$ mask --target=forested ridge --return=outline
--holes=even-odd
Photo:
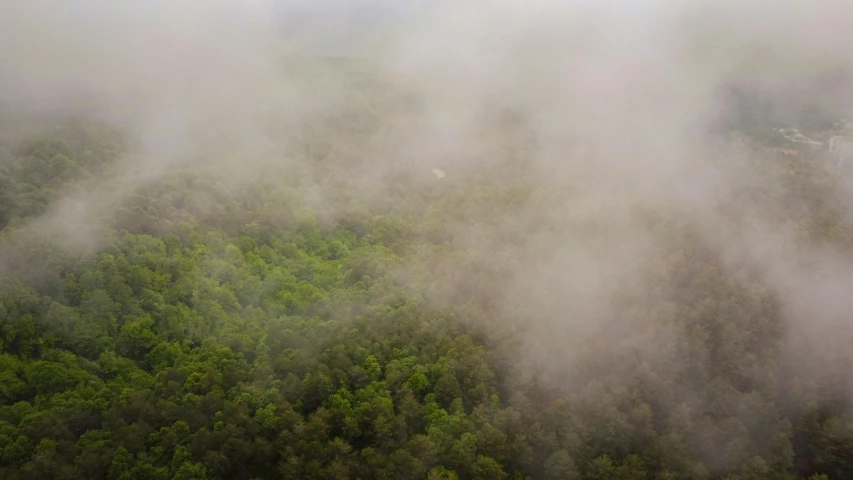
[[[376,113],[357,104],[355,116],[333,117],[305,143],[306,164],[262,171],[238,186],[212,169],[178,166],[151,180],[130,186],[111,207],[84,221],[98,224],[87,250],[56,241],[39,221],[69,195],[107,180],[134,143],[102,120],[73,117],[27,120],[8,114],[0,129],[0,479],[435,479],[752,480],[853,478],[853,422],[849,402],[849,362],[828,363],[818,376],[784,348],[789,319],[762,269],[736,260],[743,252],[714,241],[698,217],[671,205],[586,206],[578,190],[535,180],[521,162],[528,146],[502,149],[496,163],[453,172],[440,181],[419,170],[390,169],[375,192],[347,186],[345,180],[382,165],[335,150],[335,139],[376,135]],[[843,176],[827,169],[823,151],[778,152],[784,141],[739,138],[749,155],[743,168],[773,180],[729,197],[722,213],[732,232],[758,218],[794,231],[798,245],[850,252],[853,239],[843,200]],[[608,245],[622,221],[654,243],[629,277],[612,279],[614,293],[589,318],[606,318],[607,331],[584,331],[582,311],[567,312],[569,328],[538,321],[539,316],[563,317],[542,307],[542,295],[561,295],[557,280],[528,281],[512,277],[519,263],[546,272],[551,237],[584,245]],[[548,208],[562,212],[593,208],[592,213],[552,221]],[[317,203],[316,187],[326,195]]]

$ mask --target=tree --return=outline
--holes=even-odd
[[[471,478],[475,480],[502,480],[507,479],[508,475],[497,461],[489,457],[482,455],[478,455],[476,460],[471,469]]]
[[[573,459],[566,450],[559,450],[550,455],[544,465],[544,470],[545,478],[549,480],[579,480],[581,477]]]

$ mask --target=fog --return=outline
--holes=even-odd
[[[305,150],[320,143],[341,173],[335,181],[316,182],[310,202],[335,220],[353,198],[381,211],[394,202],[392,178],[404,172],[416,188],[470,189],[491,185],[522,185],[535,191],[512,209],[459,211],[442,226],[451,245],[503,270],[503,277],[486,280],[448,258],[420,251],[444,284],[433,300],[446,305],[461,301],[458,291],[490,292],[494,319],[471,319],[498,338],[522,334],[526,346],[517,375],[541,374],[565,388],[637,361],[665,371],[683,352],[682,328],[656,284],[672,274],[656,272],[653,259],[680,254],[661,233],[645,226],[638,210],[685,222],[726,268],[755,275],[780,303],[786,321],[781,352],[815,377],[842,391],[850,388],[840,371],[851,362],[850,252],[820,244],[804,244],[778,207],[748,204],[731,222],[733,200],[743,188],[785,189],[747,164],[748,157],[765,154],[742,133],[724,128],[736,106],[728,95],[732,86],[774,102],[767,124],[807,128],[803,111],[818,108],[832,121],[851,113],[853,90],[845,81],[853,70],[853,2],[838,0],[623,2],[533,0],[446,2],[206,0],[177,2],[3,1],[0,6],[0,99],[26,108],[67,108],[63,102],[84,90],[88,107],[130,131],[138,147],[108,175],[69,195],[33,224],[94,252],[99,248],[98,222],[140,184],[158,179],[175,168],[199,168],[241,188],[270,175],[294,175],[310,162]],[[355,89],[350,71],[312,63],[318,55],[346,56],[390,88],[378,88],[378,127],[357,135],[366,101]],[[843,183],[830,193],[850,220],[852,196]],[[323,123],[329,118],[353,114],[357,124],[343,133]],[[623,302],[651,307],[644,314],[624,314]],[[511,112],[516,123],[500,123],[495,112]],[[758,369],[751,372],[756,382],[775,373]],[[814,167],[831,176],[832,160]],[[694,396],[690,386],[679,386],[686,400]]]

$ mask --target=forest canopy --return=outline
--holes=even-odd
[[[164,27],[179,60],[156,66],[175,75],[161,77],[130,61],[129,71],[98,70],[116,60],[82,56],[103,96],[80,96],[0,81],[0,336],[0,479],[184,480],[191,479],[724,480],[853,479],[853,368],[849,261],[853,252],[852,173],[838,168],[826,145],[846,107],[845,64],[798,77],[789,63],[735,64],[709,44],[721,34],[705,22],[720,7],[690,25],[698,34],[673,52],[649,41],[664,60],[650,70],[611,35],[624,34],[629,43],[648,34],[633,24],[589,33],[573,18],[492,9],[478,13],[487,27],[471,33],[465,8],[452,23],[442,7],[405,37],[392,61],[290,48],[267,61],[247,54],[256,37],[238,35],[255,16],[234,18],[234,27],[207,30],[183,17]],[[575,28],[566,56],[583,61],[565,71],[552,42],[565,42],[563,24]],[[501,40],[479,42],[517,13],[519,23]],[[13,66],[36,69],[60,60],[10,56]],[[144,48],[108,26],[93,27],[96,35],[115,34],[116,45]],[[818,68],[803,46],[785,60]],[[612,26],[620,22],[591,9],[577,15]],[[794,128],[813,143],[799,143],[779,127]],[[751,35],[733,28],[728,39],[736,46]],[[794,32],[814,33],[810,24],[791,22]],[[443,49],[452,40],[469,49]],[[42,18],[22,8],[21,19]]]

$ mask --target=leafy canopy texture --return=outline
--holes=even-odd
[[[533,239],[549,227],[527,214],[557,203],[576,201],[564,190],[518,181],[497,184],[491,172],[456,172],[419,182],[397,175],[389,203],[359,203],[348,189],[319,207],[293,174],[267,173],[239,188],[203,170],[175,169],[152,181],[135,184],[100,218],[89,249],[68,245],[47,234],[39,220],[86,183],[106,178],[126,144],[118,131],[88,120],[72,119],[28,132],[26,142],[8,141],[0,149],[0,270],[0,479],[190,480],[195,479],[619,479],[853,479],[853,416],[843,395],[815,379],[781,354],[786,321],[776,295],[763,284],[760,273],[724,260],[730,253],[707,241],[689,216],[637,206],[632,217],[659,246],[635,265],[643,288],[620,288],[618,278],[604,314],[621,333],[575,341],[583,329],[537,331],[538,297],[505,299],[514,309],[499,304],[510,279],[506,265],[532,261]],[[830,193],[834,180],[807,156],[779,155],[750,162],[787,188],[745,190],[732,206],[732,223],[755,206],[773,205],[802,242],[849,250],[851,232]],[[569,221],[567,237],[579,242],[606,242],[611,235],[605,209],[598,219]],[[346,175],[330,156],[300,170],[300,176],[332,185]],[[660,356],[617,341],[621,338],[662,338]],[[514,230],[499,222],[509,211],[529,220]],[[513,259],[492,248],[474,248],[492,242],[510,248]],[[478,241],[458,235],[458,225],[467,225]],[[454,280],[453,272],[465,272],[464,282]]]

